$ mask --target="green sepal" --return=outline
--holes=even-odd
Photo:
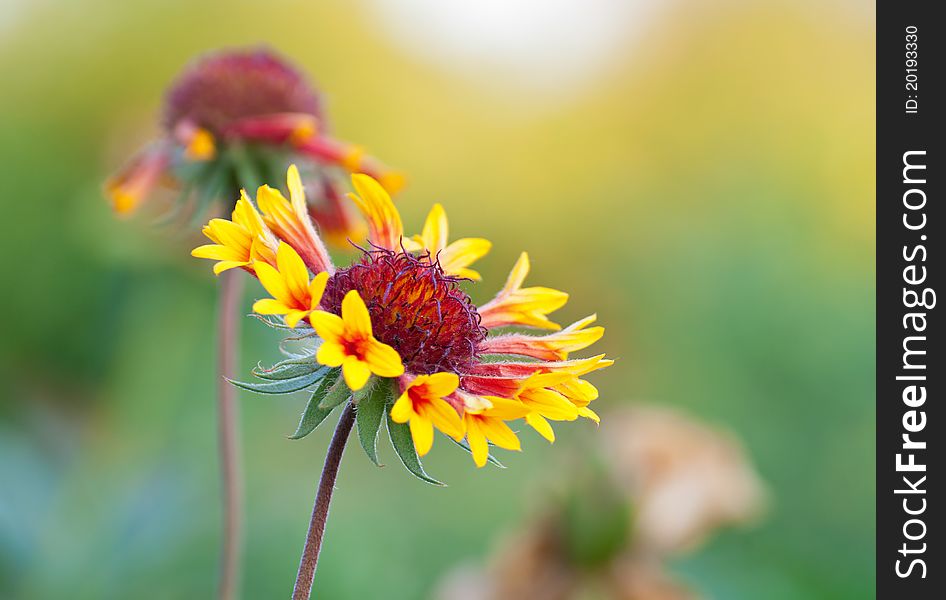
[[[291,331],[293,329],[280,320],[266,316],[255,313],[250,313],[248,316],[252,317],[258,320],[264,324],[272,328],[277,329],[287,330]]]
[[[429,484],[446,487],[444,483],[430,477],[424,470],[415,449],[409,427],[406,423],[404,424],[395,423],[388,414],[386,422],[390,439],[395,451],[405,468],[416,477]]]
[[[377,466],[382,466],[378,460],[377,446],[378,434],[387,406],[393,403],[394,392],[389,379],[380,378],[368,389],[367,393],[358,397],[356,405],[356,421],[358,429],[358,434],[362,447],[370,460]]]
[[[300,358],[290,359],[280,362],[268,369],[263,369],[259,367],[253,369],[252,374],[260,379],[273,380],[285,380],[303,376],[317,371],[324,370],[325,367],[316,362],[311,356],[304,358]]]
[[[347,385],[341,375],[341,369],[337,368],[325,378],[331,377],[334,379],[325,392],[319,403],[319,408],[326,409],[333,408],[353,396]]]
[[[203,172],[196,179],[194,186],[196,190],[193,208],[189,221],[191,226],[195,226],[203,222],[204,217],[211,205],[223,195],[227,183],[230,177],[230,171],[227,165],[214,162]],[[238,198],[224,199],[232,205],[236,202]]]
[[[446,437],[472,455],[472,451],[468,443],[465,439],[458,441],[453,438],[449,436],[444,436]],[[497,467],[503,469],[507,468],[490,453],[488,453],[487,458],[487,462]]]
[[[173,225],[176,220],[181,216],[185,208],[190,205],[190,200],[195,196],[195,185],[183,179],[182,184],[182,190],[179,195],[177,200],[170,206],[166,212],[157,218],[152,224],[156,227],[167,227]],[[190,224],[195,226],[195,223]]]
[[[341,401],[328,407],[322,407],[321,402],[329,391],[337,382],[341,369],[333,369],[323,379],[310,398],[301,416],[299,424],[295,432],[289,438],[294,440],[303,438],[317,428]]]
[[[249,146],[239,143],[234,143],[229,145],[228,161],[232,167],[240,187],[251,193],[264,183],[263,177],[257,164],[252,150]]]
[[[307,373],[303,375],[285,379],[269,380],[257,383],[241,382],[229,379],[227,381],[243,389],[263,394],[286,394],[302,390],[314,384],[326,376],[330,369],[320,365],[318,369]]]

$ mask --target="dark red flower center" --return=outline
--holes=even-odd
[[[365,252],[361,261],[337,272],[329,280],[321,303],[325,309],[340,315],[341,301],[346,293],[353,289],[358,291],[370,313],[374,336],[380,341],[393,347],[400,355],[407,370],[416,374],[428,374],[445,371],[462,372],[475,362],[479,344],[487,334],[480,324],[480,316],[468,295],[459,288],[458,279],[445,275],[439,264],[432,264],[425,258],[382,250]]]
[[[321,103],[320,98],[301,73],[283,59],[268,50],[238,50],[216,53],[200,58],[179,76],[166,94],[164,106],[164,124],[170,130],[180,121],[185,118],[216,133],[236,119],[289,112],[310,114],[321,120]]]

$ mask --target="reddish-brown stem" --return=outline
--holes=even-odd
[[[293,600],[309,600],[313,581],[316,569],[334,487],[343,453],[355,420],[353,405],[349,402],[346,406],[339,420],[328,449],[319,484],[293,594]]]
[[[218,366],[217,379],[219,458],[223,503],[223,524],[219,582],[219,600],[235,600],[239,593],[240,563],[242,548],[242,495],[243,487],[238,429],[237,389],[224,378],[232,378],[236,373],[238,358],[240,307],[243,285],[243,274],[234,269],[220,274],[220,286],[218,325]]]

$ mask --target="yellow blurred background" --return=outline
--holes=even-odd
[[[596,311],[609,332],[598,346],[620,361],[599,377],[598,411],[642,401],[677,407],[735,432],[771,491],[769,516],[755,529],[725,532],[673,567],[681,578],[710,597],[723,599],[864,598],[873,594],[874,393],[874,99],[874,3],[723,0],[719,2],[374,0],[356,2],[48,1],[4,0],[0,12],[0,179],[4,214],[0,361],[0,598],[203,598],[213,596],[219,531],[213,395],[214,282],[206,265],[189,258],[194,232],[162,230],[146,218],[116,221],[100,193],[103,178],[155,133],[163,88],[193,55],[220,47],[267,44],[298,63],[325,93],[334,134],[360,143],[409,174],[409,187],[398,199],[408,230],[418,230],[432,201],[446,205],[455,236],[484,236],[495,242],[474,300],[486,301],[524,248],[534,260],[530,282],[570,291],[572,300],[557,319],[566,323]],[[523,434],[525,453],[503,457],[508,470],[474,469],[468,456],[441,442],[426,462],[429,472],[451,484],[446,490],[423,486],[394,465],[378,470],[355,450],[346,455],[316,582],[321,598],[422,598],[454,563],[485,555],[497,537],[528,515],[534,484],[562,454],[581,453],[590,422],[563,427],[553,449],[536,435]],[[288,596],[329,432],[321,429],[301,442],[287,441],[305,399],[241,395],[248,488],[245,598]],[[247,319],[244,328],[243,369],[276,359],[277,334]]]

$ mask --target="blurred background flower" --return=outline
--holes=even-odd
[[[290,163],[300,163],[305,171],[304,181],[315,201],[308,209],[326,239],[343,244],[348,237],[360,241],[364,227],[353,224],[339,189],[339,176],[351,172],[370,174],[393,194],[403,186],[403,176],[365,153],[364,148],[329,137],[329,127],[317,89],[288,61],[266,47],[217,50],[192,59],[165,91],[161,120],[165,132],[125,161],[125,166],[106,182],[105,191],[118,215],[129,215],[160,187],[179,188],[177,202],[165,220],[189,213],[192,224],[203,220],[210,205],[222,199],[224,213],[229,213],[242,189],[253,191],[264,183],[276,183]]]
[[[534,281],[577,291],[560,318],[569,323],[595,311],[608,329],[600,350],[621,360],[599,378],[601,414],[631,398],[651,398],[735,433],[768,486],[769,514],[757,528],[720,531],[694,552],[670,556],[655,574],[711,597],[731,599],[865,598],[873,592],[874,490],[873,275],[874,74],[873,5],[849,0],[620,2],[616,0],[483,3],[364,0],[356,2],[169,0],[130,3],[9,0],[0,5],[0,74],[8,84],[0,98],[0,181],[8,226],[3,239],[5,286],[0,311],[0,598],[118,598],[133,589],[157,598],[212,596],[219,525],[211,395],[213,283],[187,252],[199,239],[177,240],[142,219],[116,223],[100,195],[101,178],[158,132],[154,122],[163,89],[192,55],[220,47],[267,44],[296,63],[320,85],[333,128],[410,174],[411,184],[397,199],[406,222],[421,223],[432,201],[447,206],[458,238],[491,232],[492,252],[476,265],[488,290],[501,285],[520,248],[530,251]],[[591,422],[563,431],[553,447],[528,430],[506,469],[474,469],[462,449],[430,456],[429,472],[467,473],[437,490],[404,478],[389,454],[380,472],[358,453],[346,456],[319,574],[322,598],[426,598],[453,565],[485,556],[498,538],[528,522],[532,482],[595,432]],[[249,490],[245,598],[270,598],[288,594],[327,436],[285,440],[306,399],[244,396],[242,401]],[[274,362],[277,333],[246,323],[243,356]],[[393,517],[422,507],[422,530]],[[251,288],[244,310],[265,292]]]
[[[586,436],[586,461],[567,456],[567,468],[557,469],[533,502],[525,522],[495,549],[485,566],[461,565],[445,576],[436,595],[439,600],[574,600],[599,598],[603,600],[683,600],[702,597],[667,573],[667,560],[691,553],[717,529],[754,522],[764,506],[764,487],[742,449],[728,433],[720,432],[670,409],[642,406],[612,411],[602,426],[601,436]]]

